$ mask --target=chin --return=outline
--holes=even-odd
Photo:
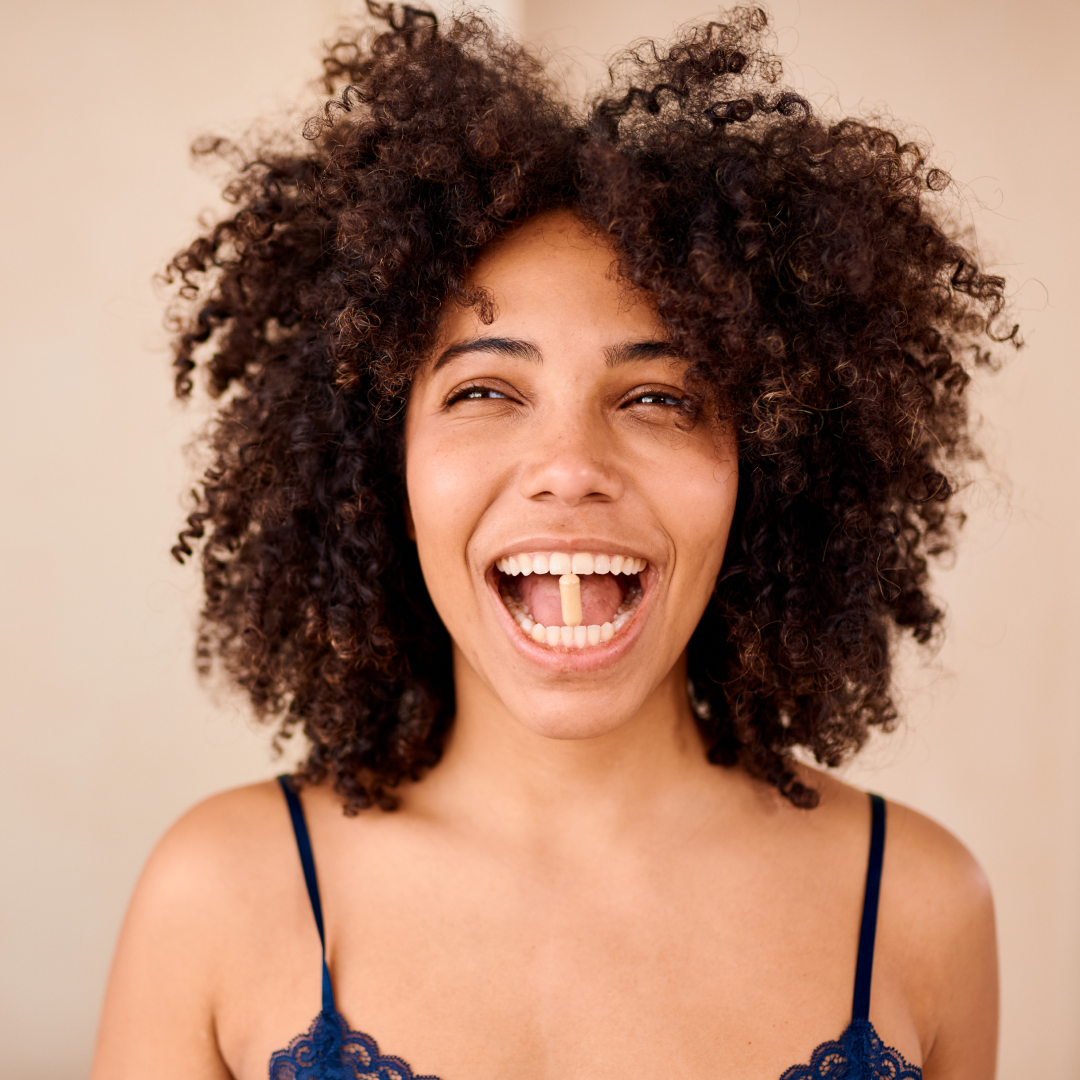
[[[518,707],[511,706],[511,713],[522,726],[537,735],[554,740],[583,740],[603,738],[627,724],[640,708],[641,703],[590,702],[591,694],[578,692],[552,694],[557,700],[543,702],[544,694],[532,695]]]
[[[558,741],[575,741],[602,738],[621,726],[623,722],[599,721],[568,717],[564,715],[547,718],[537,718],[534,713],[526,719],[518,717],[519,722],[536,734],[546,738]]]

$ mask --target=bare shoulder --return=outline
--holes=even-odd
[[[953,833],[927,816],[898,802],[887,801],[882,892],[883,920],[895,918],[904,928],[909,942],[922,941],[937,955],[943,955],[970,930],[992,923],[992,903],[988,880],[974,856]],[[775,789],[759,781],[743,781],[752,792],[758,820],[784,833],[789,850],[808,857],[830,875],[852,873],[861,881],[866,868],[871,828],[871,807],[868,793],[827,772],[799,764],[799,779],[819,795],[818,805],[809,811],[795,808]]]
[[[924,1077],[992,1077],[995,1069],[998,1015],[998,974],[994,907],[988,879],[974,856],[953,834],[930,818],[902,804],[889,803],[886,875],[883,879],[883,927],[889,952],[905,963],[905,970],[924,1034]]]
[[[150,855],[136,891],[133,905],[160,905],[185,911],[190,919],[205,909],[218,919],[232,906],[264,888],[291,837],[287,811],[279,786],[271,781],[229,790],[209,797],[185,812],[164,834]]]
[[[957,837],[929,817],[900,803],[888,802],[887,831],[888,855],[890,874],[904,884],[897,890],[913,915],[918,913],[929,930],[949,934],[993,910],[988,878],[974,856]]]
[[[212,796],[185,813],[166,832],[147,861],[126,915],[110,973],[92,1077],[162,1076],[162,1060],[174,1062],[177,1077],[224,1077],[229,1074],[216,1047],[215,1009],[227,975],[246,943],[269,931],[281,933],[273,924],[297,904],[290,893],[291,877],[280,873],[280,863],[292,839],[286,807],[278,786],[269,781]]]
[[[167,830],[151,855],[148,870],[163,872],[192,868],[208,860],[218,864],[227,873],[237,859],[246,864],[256,863],[267,845],[275,847],[288,837],[289,826],[286,806],[278,782],[266,781],[220,792],[201,801],[182,814]]]
[[[964,921],[986,911],[991,902],[989,883],[979,863],[961,841],[947,829],[926,815],[903,804],[887,800],[885,873],[897,883],[897,893],[913,917],[918,914],[928,927],[948,931],[951,924]],[[821,793],[819,812],[837,829],[857,830],[869,835],[869,810],[866,792],[819,770],[805,769],[808,783]]]
[[[886,836],[875,960],[874,994],[899,991],[906,1001],[922,1042],[923,1077],[988,1078],[994,1075],[998,1009],[998,980],[994,908],[988,879],[975,857],[955,835],[931,818],[903,804],[887,802]],[[813,781],[822,793],[822,810],[838,819],[868,822],[865,793],[825,774],[813,773]]]

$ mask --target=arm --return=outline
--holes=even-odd
[[[987,878],[974,858],[956,838],[932,821],[904,807],[890,804],[886,863],[891,843],[894,850],[890,893],[899,899],[894,924],[905,943],[896,945],[907,953],[923,1046],[923,1080],[991,1080],[995,1077],[998,1031],[998,972],[994,908]]]
[[[218,1050],[213,1015],[213,953],[216,935],[204,885],[208,872],[205,844],[200,842],[202,829],[188,817],[177,823],[158,844],[142,874],[125,917],[108,982],[91,1075],[92,1080],[115,1080],[184,1077],[188,1080],[227,1080],[230,1075]]]
[[[241,1041],[237,1043],[237,1018],[250,1020],[246,1000],[267,984],[266,972],[252,965],[252,959],[271,954],[280,962],[279,935],[292,936],[307,945],[315,930],[305,909],[299,873],[283,873],[295,863],[285,809],[275,783],[255,785],[213,797],[185,814],[159,842],[141,875],[123,925],[107,988],[90,1080],[228,1080],[233,1074],[225,1060],[244,1055],[252,1024],[240,1021]],[[222,1052],[222,1007],[233,1020],[230,1055]],[[287,920],[298,913],[302,921],[299,933]]]

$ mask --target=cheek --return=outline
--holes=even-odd
[[[468,491],[462,480],[460,469],[455,467],[451,456],[419,437],[407,448],[406,477],[409,504],[416,534],[415,538],[423,561],[431,559],[440,560],[453,543],[459,518],[467,515]]]
[[[738,489],[738,467],[734,444],[727,446],[702,448],[701,453],[684,455],[681,469],[673,462],[665,490],[671,493],[667,496],[669,518],[673,523],[676,540],[685,560],[688,556],[693,576],[709,591],[712,587],[710,574],[719,570],[734,514]]]
[[[435,437],[425,437],[426,433],[416,431],[406,444],[406,481],[409,504],[420,562],[429,591],[438,607],[467,583],[468,569],[465,556],[469,540],[475,531],[486,504],[486,476],[481,463],[459,442],[457,446]]]

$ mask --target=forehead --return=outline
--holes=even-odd
[[[571,209],[540,214],[516,228],[482,252],[467,274],[467,285],[483,291],[496,321],[503,324],[524,319],[563,324],[573,321],[592,325],[616,322],[626,328],[649,329],[654,335],[661,330],[652,296],[620,276],[618,252],[608,237],[599,229],[586,223]],[[444,332],[479,326],[483,313],[480,306],[470,308],[450,304],[442,319]]]
[[[480,277],[493,273],[512,271],[523,264],[545,264],[561,262],[573,262],[592,269],[602,277],[614,280],[617,276],[617,254],[609,237],[597,227],[587,222],[572,209],[560,209],[539,214],[513,228],[482,251],[471,270],[472,275]]]

